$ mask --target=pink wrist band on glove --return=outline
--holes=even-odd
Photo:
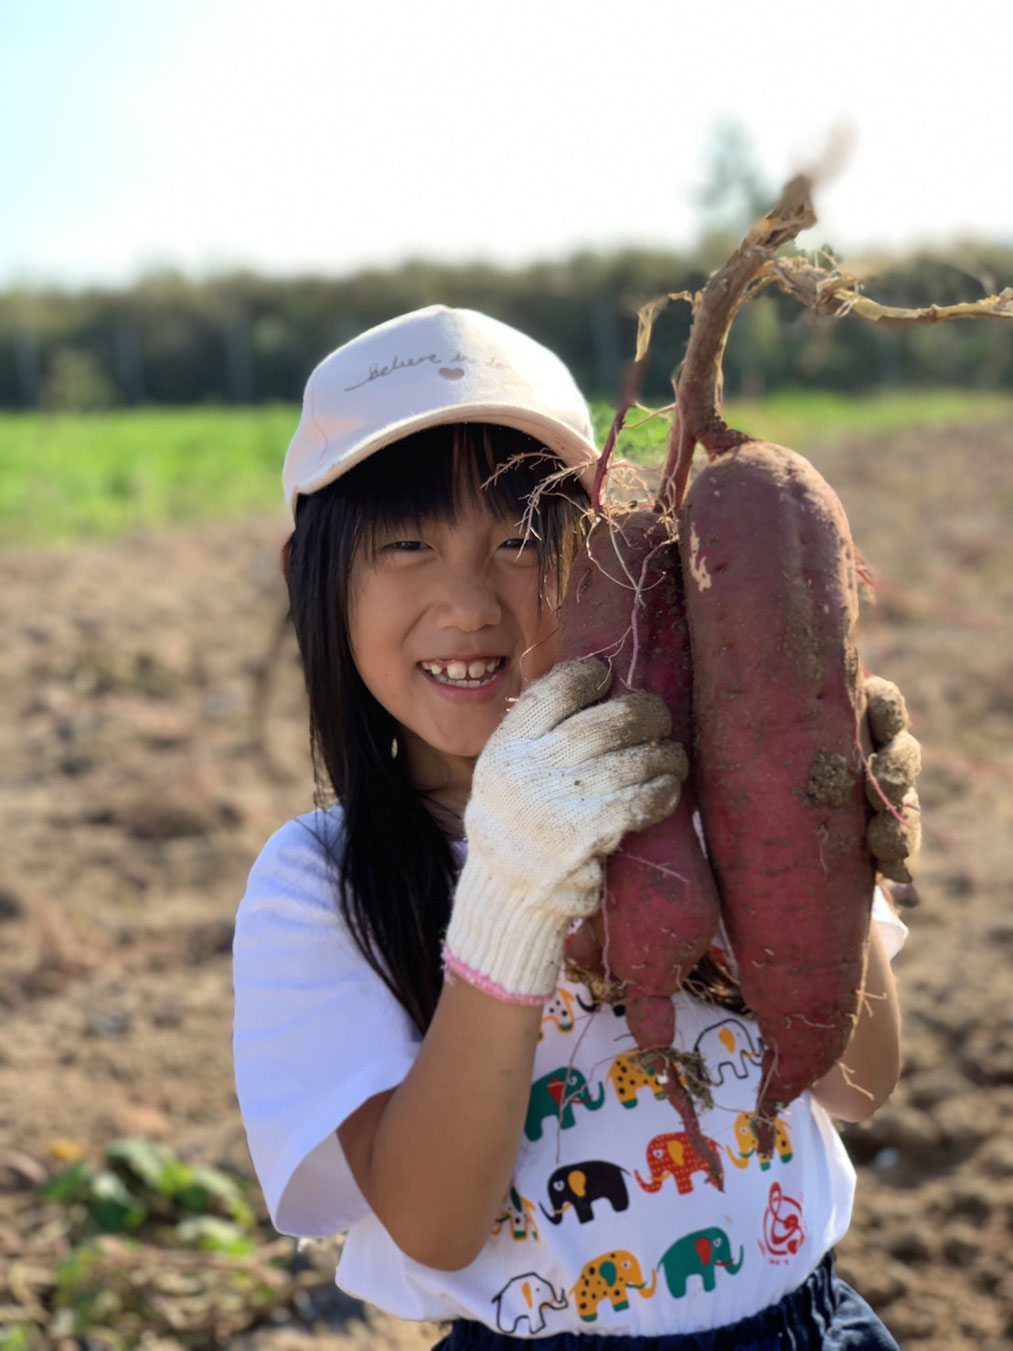
[[[529,995],[511,992],[456,957],[445,943],[442,953],[444,976],[451,983],[458,977],[485,993],[505,1002],[530,1006],[543,1005],[550,995]]]

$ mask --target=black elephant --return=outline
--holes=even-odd
[[[567,1207],[572,1207],[581,1225],[593,1219],[593,1203],[599,1199],[607,1199],[615,1212],[625,1211],[630,1203],[624,1179],[625,1170],[610,1161],[592,1160],[562,1166],[551,1175],[548,1181],[548,1195],[552,1211],[541,1208],[550,1223],[559,1224]]]

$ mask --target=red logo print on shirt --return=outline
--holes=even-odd
[[[784,1193],[779,1183],[775,1182],[770,1187],[767,1206],[763,1219],[763,1237],[759,1242],[760,1247],[773,1262],[786,1263],[790,1257],[797,1253],[804,1239],[804,1230],[802,1224],[802,1208],[799,1202]]]

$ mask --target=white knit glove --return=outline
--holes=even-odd
[[[510,1002],[540,1003],[555,991],[566,933],[572,919],[593,914],[601,901],[602,861],[628,832],[651,826],[674,810],[688,766],[684,750],[664,739],[670,730],[670,715],[660,697],[642,692],[599,704],[612,679],[607,667],[594,658],[559,664],[524,691],[489,740],[476,763],[470,799],[463,819],[469,852],[457,886],[443,955],[446,971]]]

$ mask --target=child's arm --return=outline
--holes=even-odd
[[[463,980],[446,984],[414,1067],[399,1087],[370,1099],[340,1126],[338,1135],[351,1171],[371,1208],[403,1252],[424,1265],[447,1271],[462,1268],[477,1257],[504,1202],[520,1144],[530,1090],[533,1060],[543,1008],[507,1003],[485,994]]]
[[[566,932],[573,919],[593,913],[600,902],[602,860],[628,832],[659,821],[675,808],[686,767],[682,749],[664,740],[671,723],[666,708],[655,696],[635,693],[601,706],[610,678],[603,663],[587,660],[560,664],[525,691],[485,746],[476,766],[465,822],[469,853],[457,886],[445,948],[447,981],[417,1059],[402,1084],[365,1102],[337,1131],[350,1168],[373,1212],[406,1255],[432,1268],[456,1270],[476,1258],[504,1201],[521,1140],[544,1001],[556,988]]]
[[[901,1021],[895,981],[877,926],[872,924],[867,948],[865,977],[858,1018],[849,1043],[839,1062],[812,1089],[812,1096],[833,1116],[852,1123],[867,1119],[886,1101],[896,1084],[901,1068],[900,1038]]]

